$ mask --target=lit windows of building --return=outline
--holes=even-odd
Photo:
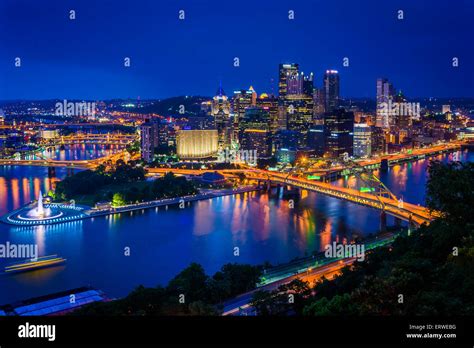
[[[363,122],[358,124],[354,124],[353,141],[353,153],[354,157],[359,158],[367,158],[371,156],[371,127]]]
[[[340,80],[338,71],[334,70],[327,70],[324,75],[323,80],[323,86],[325,98],[325,108],[326,112],[331,112],[335,110],[339,107],[340,91]]]

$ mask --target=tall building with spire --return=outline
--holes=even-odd
[[[232,123],[230,117],[230,102],[223,89],[221,82],[215,96],[213,98],[211,110],[211,115],[214,119],[216,128],[218,131],[218,144],[220,148],[224,148],[229,145],[231,141],[231,137]]]

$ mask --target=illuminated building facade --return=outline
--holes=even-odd
[[[246,109],[252,106],[256,106],[256,93],[252,86],[247,90],[243,89],[238,91],[234,91],[234,95],[232,99],[231,104],[233,123],[234,134],[233,135],[234,139],[237,140],[239,131],[239,124],[241,120],[245,117],[245,113]]]
[[[217,155],[218,147],[218,131],[214,129],[215,130],[179,130],[177,136],[177,154],[182,159],[204,159],[213,157]]]
[[[353,112],[348,112],[341,108],[325,114],[324,120],[325,124],[325,142],[326,150],[331,157],[338,157],[346,153],[351,157],[353,154],[353,139],[354,117]]]
[[[211,115],[214,119],[216,128],[218,132],[218,144],[220,148],[224,148],[230,144],[231,138],[232,123],[230,117],[230,103],[221,85],[220,85],[218,90],[212,101]]]
[[[298,147],[303,148],[307,146],[307,132],[313,121],[314,106],[313,95],[314,91],[313,74],[306,76],[302,72],[300,73],[298,64],[280,64],[279,79],[279,104],[278,117],[279,129],[285,129],[299,132],[300,136],[298,143]]]
[[[323,156],[325,152],[325,126],[322,124],[317,124],[319,125],[314,125],[309,129],[308,134],[308,146],[309,148],[314,150],[316,156]]]
[[[289,64],[280,64],[279,67],[279,96],[282,97],[286,96],[289,92],[288,91],[288,84],[293,85],[298,78],[299,72],[299,65],[294,63]]]
[[[270,126],[269,128],[272,134],[274,134],[278,131],[279,127],[279,117],[278,100],[275,96],[271,95],[267,95],[266,93],[262,93],[256,101],[256,105],[269,113],[270,122]]]
[[[390,116],[388,111],[387,113],[387,106],[393,98],[395,94],[395,90],[392,84],[385,78],[377,78],[376,93],[376,126],[388,129],[390,125]]]
[[[371,151],[372,155],[378,155],[386,153],[386,146],[385,131],[382,127],[372,126],[371,129]]]
[[[334,70],[327,70],[324,75],[323,80],[323,84],[325,103],[325,112],[331,112],[335,110],[339,107],[340,89],[340,80],[339,76],[338,71]]]
[[[268,111],[260,107],[251,107],[246,109],[244,117],[239,124],[239,135],[240,149],[244,150],[257,151],[257,156],[263,158],[267,158],[271,156],[272,152],[272,137],[270,129],[270,115]]]
[[[158,124],[155,122],[151,122],[150,121],[143,123],[140,127],[141,152],[141,158],[146,162],[153,162],[154,150],[159,144],[159,135]]]
[[[322,116],[325,112],[325,104],[324,89],[316,88],[314,88],[313,95],[313,104],[314,102],[313,117],[315,121],[317,121],[322,120]]]
[[[353,153],[354,157],[359,158],[367,158],[371,156],[371,127],[363,122],[358,124],[354,124],[353,141]]]
[[[57,129],[44,128],[39,131],[39,137],[45,140],[47,140],[54,139],[59,137],[59,130]]]

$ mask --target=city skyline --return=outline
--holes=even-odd
[[[469,43],[468,19],[474,11],[474,5],[464,2],[463,7],[437,3],[427,7],[406,1],[395,4],[374,4],[369,0],[356,5],[339,2],[328,4],[321,2],[288,4],[282,1],[257,3],[251,8],[227,5],[210,0],[205,6],[185,2],[181,4],[158,4],[147,1],[113,7],[90,2],[70,3],[53,2],[44,8],[29,1],[17,2],[3,1],[0,13],[10,13],[0,19],[0,29],[5,33],[0,44],[0,76],[3,82],[0,86],[0,100],[24,99],[37,100],[60,98],[77,99],[102,99],[124,98],[158,99],[181,95],[211,95],[221,80],[227,90],[246,88],[251,84],[258,91],[277,94],[278,64],[298,62],[306,74],[313,72],[316,86],[321,86],[324,72],[333,69],[341,72],[341,97],[374,97],[376,78],[387,77],[412,98],[425,97],[468,97],[474,95],[474,72],[469,63],[474,53]],[[136,16],[145,16],[141,22],[132,26],[125,25]],[[130,67],[123,67],[125,57],[130,58]],[[15,58],[21,58],[21,67],[15,67]],[[70,10],[75,10],[75,19],[69,19]],[[452,58],[458,58],[458,65],[454,68]],[[403,12],[403,19],[398,19],[400,8]],[[434,23],[444,23],[439,28]],[[238,67],[233,65],[238,57]],[[348,66],[343,65],[346,57]]]
[[[169,331],[172,342],[214,342],[212,327],[225,335],[214,338],[220,343],[353,343],[430,342],[469,343],[472,335],[466,322],[474,315],[474,216],[470,212],[474,203],[474,50],[472,43],[473,0],[433,1],[264,0],[257,2],[230,2],[219,0],[100,0],[0,0],[0,167],[0,323],[7,343],[87,341],[134,342],[150,337],[164,343]],[[266,334],[248,315],[273,326]],[[178,338],[167,326],[183,328],[188,334]],[[241,330],[224,317],[238,316]],[[315,326],[325,334],[320,338],[310,334]]]

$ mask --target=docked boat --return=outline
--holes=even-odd
[[[30,259],[5,267],[5,273],[15,273],[31,271],[61,265],[65,263],[66,259],[59,257],[56,255],[45,256],[39,257],[35,259]]]

